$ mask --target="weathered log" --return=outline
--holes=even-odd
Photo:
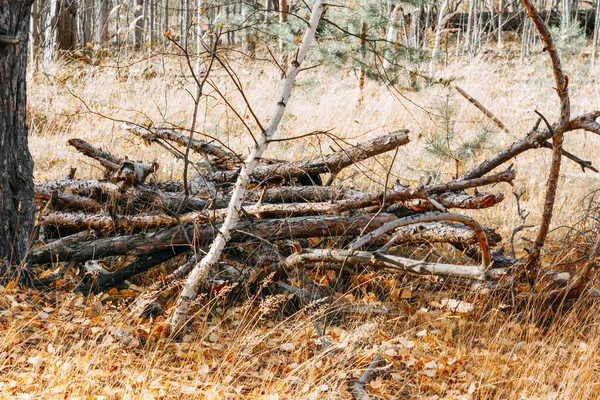
[[[124,128],[143,139],[148,143],[154,142],[158,139],[168,140],[176,143],[182,146],[189,146],[194,151],[201,154],[208,154],[221,159],[228,159],[241,161],[237,155],[230,151],[225,150],[219,147],[205,141],[194,139],[190,141],[189,137],[173,129],[159,128],[149,128],[129,123],[125,123]]]
[[[357,199],[368,196],[364,193],[343,187],[329,186],[276,186],[263,189],[259,186],[247,193],[245,200],[247,202],[254,202],[278,204],[291,203],[310,203],[327,202],[340,200]]]
[[[502,12],[502,31],[515,31],[521,29],[527,16],[525,11],[517,12]],[[595,10],[590,9],[579,10],[576,14],[572,13],[582,27],[584,27],[587,35],[592,36],[595,22]],[[446,24],[449,28],[466,30],[469,19],[469,13],[456,13],[450,18]],[[496,24],[493,23],[493,19],[498,19],[498,13],[480,12],[475,18],[482,23],[484,31],[490,31],[496,28]],[[556,26],[560,25],[562,14],[559,10],[555,9],[551,11],[545,10],[540,12],[543,19],[551,26]]]
[[[73,209],[89,211],[98,211],[103,210],[104,206],[92,199],[78,195],[43,189],[36,186],[35,189],[35,201],[41,206],[40,202],[50,202],[54,208],[60,207],[62,209]]]
[[[393,244],[412,243],[459,243],[465,245],[472,245],[477,244],[477,240],[475,232],[469,227],[462,225],[443,222],[434,222],[432,223],[418,223],[411,225],[398,228],[394,233],[393,240]],[[490,247],[494,247],[503,239],[492,229],[488,228],[484,228],[485,233]]]
[[[36,183],[35,187],[35,191],[57,191],[95,199],[100,199],[100,194],[107,195],[120,196],[122,189],[116,184],[111,182],[92,179],[85,180],[71,179],[61,179],[57,180],[51,180],[40,183]]]
[[[109,153],[94,147],[83,140],[74,138],[69,140],[68,144],[74,147],[80,152],[87,156],[96,160],[112,174],[112,180],[117,182],[122,181],[133,183],[143,183],[147,177],[158,169],[158,162],[146,163],[128,160],[117,157]]]
[[[87,294],[92,293],[97,293],[121,284],[126,280],[136,275],[147,271],[157,265],[167,261],[186,250],[182,248],[175,248],[148,255],[143,255],[137,260],[108,274],[100,275],[96,281],[86,285],[82,285],[77,288],[79,291]]]
[[[353,242],[349,249],[353,251],[358,249],[372,240],[382,235],[399,227],[411,225],[415,223],[436,222],[440,221],[457,222],[470,227],[475,232],[477,240],[481,250],[482,260],[482,265],[485,271],[488,269],[491,263],[491,255],[486,233],[478,222],[468,217],[462,215],[445,213],[427,213],[425,214],[417,215],[398,219],[384,224],[379,228],[365,234]],[[381,249],[385,252],[392,245],[395,238],[394,238]]]
[[[373,195],[357,201],[356,204],[339,205],[338,210],[339,212],[348,210],[354,208],[362,208],[382,205],[384,201],[388,204],[400,201],[404,201],[412,199],[428,199],[432,194],[446,192],[461,191],[467,189],[503,182],[512,183],[516,176],[516,172],[510,167],[507,170],[494,174],[482,177],[470,178],[463,178],[446,183],[423,186],[412,189],[401,185],[396,185],[393,191]]]
[[[196,246],[202,246],[211,242],[215,235],[218,227],[210,224],[197,225],[187,224],[183,227],[178,226],[150,233],[140,233],[132,235],[103,238],[89,242],[66,243],[58,248],[48,245],[35,248],[31,251],[32,262],[36,264],[42,264],[52,261],[83,261],[115,255],[128,254],[132,256],[138,256],[155,253],[166,249],[183,246],[187,249],[190,245],[186,237],[192,238]],[[231,241],[240,241],[255,237],[266,240],[279,240],[293,238],[353,236],[376,229],[385,223],[398,218],[392,214],[382,213],[380,214],[366,214],[355,217],[334,216],[330,217],[298,217],[286,219],[273,219],[254,222],[246,221],[238,223],[232,235]]]
[[[223,219],[228,211],[224,208],[190,212],[176,217],[164,214],[155,214],[139,213],[135,215],[96,214],[53,212],[39,217],[39,225],[73,229],[123,230],[128,231],[152,229],[171,227],[181,223],[201,223]],[[260,218],[273,218],[318,215],[337,215],[343,211],[360,209],[366,203],[356,200],[342,200],[338,202],[266,204],[243,205],[243,211],[245,215]],[[450,193],[437,196],[437,201],[445,207],[450,208],[482,208],[492,206],[503,199],[503,195],[494,195],[472,196]],[[407,201],[400,204],[404,207],[418,211],[426,211],[434,209],[430,201],[417,199],[416,201]],[[271,200],[275,200],[279,194],[275,194]],[[313,194],[319,192],[314,190]],[[334,194],[331,190],[329,194]],[[366,204],[370,206],[375,204]]]
[[[504,200],[504,194],[485,194],[469,195],[449,192],[438,195],[432,195],[430,198],[436,201],[446,208],[471,209],[480,209],[492,207]],[[422,212],[437,210],[428,199],[411,199],[413,200],[402,201],[394,205],[402,207],[415,211]],[[389,208],[387,212],[391,212]]]
[[[43,248],[45,253],[44,252],[45,259],[44,263],[60,261],[54,257],[55,254],[59,254],[64,247],[71,245],[76,245],[83,242],[94,240],[97,236],[95,231],[90,229],[85,231],[79,232],[53,241],[49,243],[42,246],[38,247],[39,249]]]
[[[347,265],[358,265],[389,269],[398,270],[421,275],[429,275],[454,277],[478,280],[497,280],[508,272],[505,269],[495,268],[485,271],[482,266],[468,266],[427,262],[414,260],[402,257],[372,252],[323,249],[302,249],[301,252],[293,254],[286,259],[286,264],[291,267],[295,267],[317,263],[331,263]]]
[[[227,207],[227,199],[218,193],[216,199],[210,197],[207,191],[201,195],[191,195],[186,199],[183,193],[168,192],[145,184],[140,184],[133,187],[121,188],[116,184],[108,181],[90,180],[54,180],[36,184],[35,189],[36,197],[45,198],[48,192],[60,192],[105,203],[108,199],[111,204],[134,205],[145,206],[150,209],[154,205],[167,210],[174,211],[178,210],[181,204],[185,199],[186,205],[182,211],[201,210],[211,207],[222,208]]]
[[[288,181],[309,176],[315,176],[326,173],[336,174],[346,167],[366,159],[395,149],[409,142],[408,130],[403,129],[368,141],[351,147],[345,148],[327,156],[293,162],[257,166],[250,177],[256,182],[279,181]],[[236,180],[238,171],[210,171],[206,173],[206,179],[216,182],[232,182]]]

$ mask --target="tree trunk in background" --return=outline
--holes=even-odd
[[[44,55],[44,64],[48,64],[52,62],[55,56],[56,45],[57,39],[57,33],[56,29],[58,9],[59,5],[57,0],[50,0],[48,3],[48,8],[45,26],[44,35],[45,44]]]
[[[143,14],[144,4],[144,0],[136,0],[136,5],[134,13],[134,17],[136,21],[135,24],[135,45],[136,49],[141,49],[143,45],[144,41],[144,18]]]
[[[108,26],[109,4],[109,0],[99,0],[98,3],[98,14],[96,32],[96,41],[99,43],[105,43],[109,36]]]
[[[57,27],[57,49],[63,51],[71,51],[75,50],[77,44],[76,5],[74,0],[61,0],[59,3],[59,11]]]
[[[0,211],[0,264],[7,262],[12,273],[19,271],[15,266],[23,265],[29,246],[30,234],[34,225],[34,210],[33,161],[28,148],[26,117],[26,77],[27,45],[29,37],[30,17],[32,1],[5,1],[0,9],[0,30],[23,40],[16,45],[0,43]]]

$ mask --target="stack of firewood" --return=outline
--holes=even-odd
[[[231,238],[232,245],[243,243],[251,246],[237,246],[236,251],[243,247],[249,253],[241,257],[253,269],[266,267],[265,263],[294,265],[322,262],[370,265],[428,274],[438,274],[476,279],[488,279],[502,273],[503,268],[490,268],[494,262],[489,250],[501,240],[497,233],[464,216],[449,213],[448,209],[477,209],[491,207],[505,199],[502,194],[486,194],[479,190],[470,195],[465,191],[501,182],[512,183],[516,173],[510,168],[502,172],[410,188],[396,183],[393,189],[373,194],[333,185],[336,175],[343,169],[368,158],[397,149],[409,142],[408,131],[401,130],[316,158],[292,162],[265,160],[252,173],[253,185],[246,198],[242,209],[243,219],[238,224]],[[38,209],[38,240],[41,244],[32,250],[31,259],[35,265],[66,261],[79,262],[96,261],[116,256],[126,256],[134,261],[122,268],[101,274],[95,289],[102,290],[185,252],[192,254],[209,245],[226,214],[226,208],[243,158],[217,144],[194,139],[174,130],[148,128],[128,124],[125,128],[150,143],[157,143],[183,157],[186,149],[201,154],[209,167],[196,170],[189,180],[157,182],[150,179],[159,166],[155,163],[133,161],[121,158],[96,148],[80,139],[72,139],[68,143],[82,153],[98,161],[105,168],[105,178],[100,180],[63,179],[37,183],[35,192]],[[393,244],[424,243],[450,243],[474,259],[482,262],[482,266],[462,266],[414,261],[387,254]],[[337,251],[326,249],[323,241],[314,249],[302,249],[297,241],[309,238],[334,238],[337,243],[347,243],[349,250]],[[277,257],[261,257],[253,244],[270,244],[270,253],[278,251]],[[361,248],[377,250],[372,252],[357,251]],[[285,256],[289,256],[287,262],[277,263]]]

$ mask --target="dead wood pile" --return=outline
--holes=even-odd
[[[484,228],[468,217],[450,213],[449,209],[480,209],[494,206],[504,199],[504,194],[484,194],[485,187],[502,182],[511,183],[516,173],[510,167],[503,171],[437,184],[427,184],[411,188],[396,183],[392,189],[373,194],[333,185],[323,185],[326,175],[330,184],[340,171],[364,160],[396,149],[409,142],[408,130],[400,130],[320,157],[292,162],[264,160],[252,174],[253,186],[244,200],[242,221],[238,223],[231,239],[232,250],[245,276],[257,275],[269,270],[279,273],[286,267],[311,264],[319,260],[336,263],[345,252],[323,250],[328,243],[347,243],[352,251],[365,247],[377,251],[348,253],[344,263],[403,270],[421,274],[442,274],[475,279],[498,277],[503,268],[493,272],[491,249],[502,240],[492,228]],[[178,181],[158,182],[149,178],[158,168],[157,163],[133,161],[110,154],[80,139],[71,139],[69,144],[85,155],[98,161],[106,169],[103,180],[69,178],[36,183],[35,195],[38,212],[39,245],[31,251],[31,260],[35,265],[61,262],[96,263],[119,255],[133,260],[123,268],[98,273],[85,284],[86,290],[104,290],[182,253],[194,254],[210,244],[226,213],[232,187],[242,158],[218,145],[188,138],[176,130],[156,129],[127,125],[127,129],[147,142],[187,146],[208,161],[209,168],[199,169],[188,182]],[[385,253],[395,245],[406,243],[437,243],[452,243],[483,264],[463,267],[413,261]],[[321,241],[313,249],[299,249],[300,244],[316,238]]]

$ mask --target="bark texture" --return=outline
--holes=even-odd
[[[0,218],[0,265],[4,259],[10,265],[19,265],[24,260],[28,250],[30,233],[33,227],[34,209],[33,161],[28,148],[26,120],[26,76],[27,44],[29,36],[30,17],[32,1],[3,1],[0,7],[0,30],[20,40],[17,44],[0,44]]]

